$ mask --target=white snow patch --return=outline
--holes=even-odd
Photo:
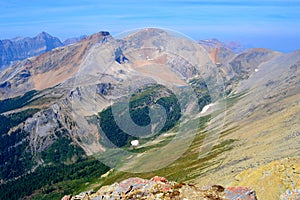
[[[213,106],[213,104],[207,104],[209,105],[205,105],[200,113],[201,114],[202,114],[206,113],[211,106]]]
[[[259,70],[260,69],[255,69],[255,72],[258,72]]]
[[[132,146],[138,146],[139,145],[139,141],[137,140],[132,140],[131,143]]]

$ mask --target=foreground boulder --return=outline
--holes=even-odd
[[[123,181],[119,183],[115,183],[111,185],[102,187],[96,192],[88,191],[90,192],[83,192],[78,195],[74,197],[66,196],[62,198],[63,200],[67,199],[76,200],[105,200],[124,199],[133,200],[137,199],[150,200],[169,200],[173,199],[178,200],[223,200],[227,199],[242,200],[257,200],[256,196],[255,191],[245,187],[235,187],[225,188],[219,185],[215,185],[207,187],[201,189],[191,184],[179,183],[169,181],[165,178],[156,176],[149,180],[138,178],[130,178]]]

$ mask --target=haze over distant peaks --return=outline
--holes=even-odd
[[[28,37],[17,37],[11,40],[8,39],[0,40],[0,69],[3,67],[8,65],[15,61],[22,60],[26,58],[38,55],[49,51],[57,47],[59,47],[63,45],[61,41],[56,37],[54,37],[49,34],[45,32],[43,32],[32,38]]]
[[[236,53],[240,53],[244,51],[248,48],[251,48],[247,46],[249,45],[240,44],[242,43],[236,41],[232,41],[225,43],[218,40],[218,39],[213,38],[211,39],[200,40],[199,43],[200,44],[204,46],[218,48],[226,48],[231,50]]]
[[[55,48],[68,45],[73,44],[87,37],[87,35],[82,35],[78,37],[74,37],[68,38],[62,42],[59,38],[53,36],[48,33],[43,31],[34,37],[28,37],[18,36],[14,38],[10,39],[6,39],[0,40],[0,70],[8,66],[14,62],[18,61],[50,51]],[[243,45],[238,42],[233,41],[228,43],[224,43],[216,39],[208,39],[204,40],[200,40],[199,43],[205,47],[212,47],[225,48],[235,53],[240,53],[247,49],[247,47]]]

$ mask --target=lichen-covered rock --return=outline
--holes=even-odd
[[[181,183],[172,182],[163,177],[156,176],[149,180],[138,178],[130,178],[123,181],[119,183],[115,183],[109,186],[104,186],[95,193],[84,192],[72,198],[72,200],[83,200],[87,199],[96,200],[113,200],[117,199],[134,200],[138,199],[147,200],[192,200],[223,200],[227,199],[242,200],[257,200],[256,196],[254,191],[248,188],[244,187],[235,187],[225,188],[219,185],[215,185],[207,187],[200,189],[195,186],[191,184]]]
[[[227,187],[225,191],[225,197],[226,199],[243,200],[257,200],[256,194],[255,191],[250,189],[246,187]]]
[[[248,185],[249,186],[251,185],[256,192],[256,194],[259,199],[270,200],[279,199],[280,196],[288,191],[292,191],[300,188],[300,158],[284,158],[284,159],[272,162],[261,166],[257,168],[251,168],[244,171],[235,177],[235,181],[231,184],[238,186]],[[294,200],[294,198],[285,198],[288,199]]]
[[[280,196],[280,200],[300,200],[300,190],[296,189],[294,190],[287,190],[285,193]]]

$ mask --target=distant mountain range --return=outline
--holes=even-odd
[[[28,37],[16,37],[12,39],[6,39],[0,40],[0,70],[8,66],[13,63],[30,57],[39,55],[44,53],[50,51],[55,48],[68,45],[73,44],[87,37],[88,36],[84,35],[77,37],[68,38],[62,42],[60,39],[45,32],[41,32],[36,36],[32,38]],[[198,44],[205,46],[209,48],[214,47],[222,48],[226,48],[236,53],[241,53],[248,48],[244,46],[237,42],[230,42],[226,44],[216,39],[207,39],[205,40],[200,40]]]
[[[83,35],[79,37],[74,37],[66,39],[63,43],[64,46],[67,45],[73,44],[81,40],[86,38],[87,36],[88,35]]]
[[[17,37],[9,40],[9,39],[0,40],[0,69],[13,63],[18,61],[50,51],[55,48],[75,43],[82,39],[83,39],[87,36],[83,36],[66,39],[63,43],[58,38],[51,35],[45,32],[42,32],[36,36],[32,38],[28,37]]]
[[[214,39],[209,39],[201,40],[200,39],[199,44],[202,45],[212,48],[225,48],[229,49],[237,54],[242,52],[251,47],[247,46],[235,41],[231,41],[226,43],[222,42],[217,39],[213,38]]]
[[[132,33],[121,39],[114,38],[109,32],[103,31],[77,39],[71,39],[64,42],[43,32],[33,39],[17,38],[9,42],[12,46],[22,49],[22,54],[12,50],[10,57],[3,53],[2,62],[14,62],[0,73],[0,199],[59,199],[65,194],[76,194],[81,191],[106,185],[134,176],[138,173],[141,178],[150,178],[156,175],[164,176],[177,182],[191,182],[200,187],[204,185],[219,184],[226,186],[248,186],[256,190],[258,199],[274,200],[289,190],[300,189],[300,161],[286,158],[299,156],[300,70],[300,50],[287,54],[263,48],[252,48],[241,51],[234,45],[227,45],[216,40],[207,40],[195,42],[168,31],[153,28],[149,28]],[[133,140],[139,140],[137,146],[131,146]],[[204,148],[211,151],[199,155]],[[267,171],[268,166],[276,166],[273,170]],[[28,45],[25,40],[32,41],[32,45]],[[159,169],[164,162],[170,162]],[[157,134],[151,134],[157,130]]]

